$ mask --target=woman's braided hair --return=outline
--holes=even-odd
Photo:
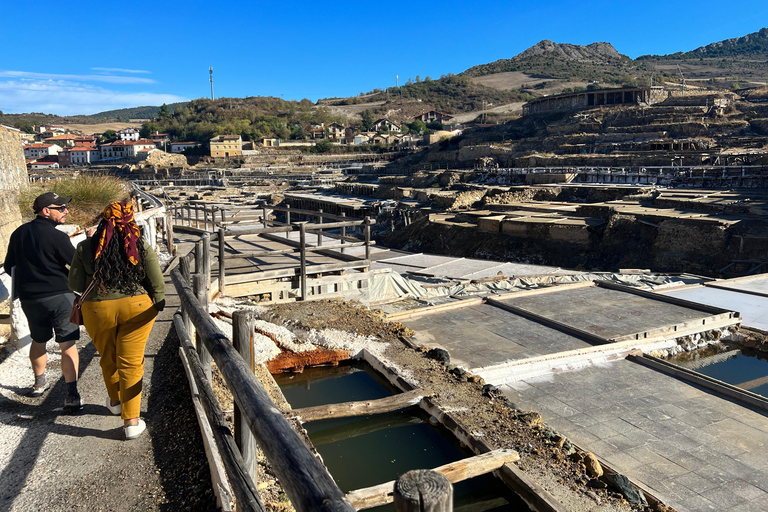
[[[123,249],[123,235],[116,230],[94,264],[94,274],[93,278],[97,280],[97,294],[103,296],[114,290],[129,296],[134,294],[142,284],[146,277],[146,254],[143,243],[137,243],[139,258],[138,264],[134,265],[130,264],[126,253]],[[100,240],[102,233],[105,228],[106,220],[101,220],[93,237],[93,240]],[[91,246],[95,255],[96,243]]]

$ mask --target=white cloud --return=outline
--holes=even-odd
[[[101,82],[119,84],[150,84],[157,83],[153,79],[130,76],[100,75],[74,75],[46,73],[39,73],[24,71],[0,70],[0,77],[20,79],[51,80],[68,80],[88,82]]]
[[[0,97],[2,101],[0,109],[7,113],[23,113],[36,112],[63,115],[87,115],[109,110],[149,105],[158,105],[188,100],[172,94],[160,94],[148,92],[124,92],[107,89],[97,86],[62,80],[24,80],[0,81]]]
[[[152,72],[145,70],[134,70],[118,68],[111,68],[95,67],[91,70],[112,73],[110,72],[126,73],[145,74],[149,74]]]

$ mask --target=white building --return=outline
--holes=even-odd
[[[62,148],[57,145],[53,144],[34,144],[23,147],[25,158],[30,159],[37,159],[45,157],[45,156],[58,155],[58,153]]]
[[[120,140],[127,141],[139,141],[139,131],[133,128],[124,128],[118,132],[118,136]]]
[[[191,148],[195,148],[200,146],[200,144],[196,142],[171,142],[171,153],[183,153],[185,149]]]

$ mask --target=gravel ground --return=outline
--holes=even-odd
[[[47,372],[53,386],[42,398],[32,399],[20,395],[33,381],[29,360],[6,342],[0,349],[0,511],[69,511],[74,509],[93,511],[164,511],[216,509],[207,462],[185,375],[178,354],[178,343],[170,321],[178,303],[172,286],[168,284],[167,306],[156,322],[147,345],[142,403],[142,415],[148,426],[148,431],[137,440],[124,442],[120,417],[111,416],[103,405],[106,395],[99,366],[99,357],[84,330],[79,346],[81,360],[79,390],[85,402],[83,410],[78,415],[64,415],[62,408],[66,390],[60,371],[58,349],[55,343],[50,344]]]

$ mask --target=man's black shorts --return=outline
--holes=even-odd
[[[28,320],[32,341],[45,344],[55,334],[56,342],[61,343],[80,340],[80,327],[69,322],[74,300],[74,293],[65,293],[38,299],[21,300],[21,306]]]

